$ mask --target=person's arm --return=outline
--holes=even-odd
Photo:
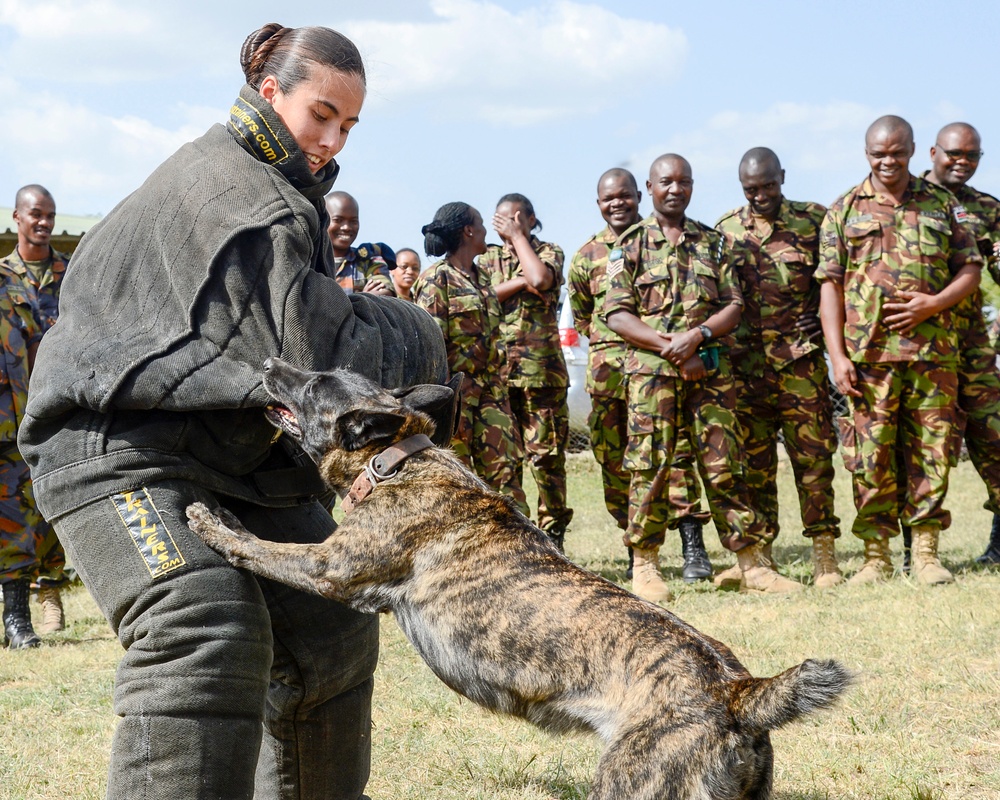
[[[820,289],[820,319],[831,364],[834,382],[840,394],[853,397],[860,397],[861,393],[856,387],[858,379],[855,367],[847,356],[844,329],[846,318],[844,306],[844,290],[842,284],[827,280],[822,283]]]
[[[694,356],[701,345],[708,339],[698,326],[685,331],[664,335],[670,337],[661,354],[676,366],[681,366]],[[728,333],[734,329],[738,323],[742,313],[742,304],[731,303],[708,318],[703,324],[712,331],[711,339],[715,339]]]
[[[438,325],[446,341],[448,340],[449,312],[449,296],[447,282],[439,271],[429,267],[417,280],[412,287],[411,293],[414,303],[428,312]]]
[[[887,302],[883,304],[884,311],[889,312],[884,318],[885,324],[896,333],[908,335],[922,322],[950,308],[975,291],[979,285],[981,274],[980,263],[971,263],[963,266],[944,289],[939,294],[931,294],[908,291],[899,291],[895,294],[905,302]]]
[[[589,337],[591,328],[594,309],[594,298],[591,286],[590,277],[595,265],[590,259],[583,255],[582,251],[578,251],[571,261],[567,283],[567,294],[573,314],[575,327],[581,335]]]
[[[525,287],[538,294],[548,290],[556,280],[551,268],[542,261],[532,247],[530,237],[522,230],[519,210],[511,217],[506,217],[495,214],[493,220],[493,227],[503,240],[510,243],[510,247],[518,257],[525,283]],[[515,292],[511,291],[507,296]],[[498,287],[498,297],[500,292]]]

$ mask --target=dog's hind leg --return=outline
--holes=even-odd
[[[666,724],[661,720],[634,724],[628,731],[612,740],[601,756],[589,796],[591,800],[712,800],[699,772],[693,769],[703,760],[700,753],[695,752],[693,731],[689,725],[679,729],[675,724]]]

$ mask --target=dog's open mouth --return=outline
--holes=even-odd
[[[265,415],[269,422],[280,430],[288,434],[297,440],[301,440],[302,436],[302,430],[294,413],[289,409],[280,405],[272,404],[265,407]]]

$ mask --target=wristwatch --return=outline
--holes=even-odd
[[[701,333],[703,337],[703,341],[706,342],[713,338],[713,333],[711,329],[706,325],[703,324],[697,327]]]

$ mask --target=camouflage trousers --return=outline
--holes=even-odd
[[[28,468],[14,444],[0,449],[0,583],[26,578],[43,581],[51,585],[64,582],[65,554],[52,526],[41,516],[36,507]]]
[[[985,507],[994,513],[1000,513],[1000,374],[997,369],[995,355],[987,352],[970,356],[964,353],[958,374],[958,405],[965,418],[965,441],[970,458],[986,485],[988,497]]]
[[[750,504],[741,464],[742,457],[735,410],[735,388],[727,363],[724,359],[718,370],[698,382],[657,375],[637,374],[630,376],[628,388],[628,441],[622,465],[631,472],[629,495],[629,525],[623,539],[627,546],[649,547],[662,545],[671,512],[668,489],[678,443],[686,436],[690,437],[710,512],[723,545],[734,551],[760,540],[764,531]]]
[[[795,481],[804,536],[812,537],[827,533],[840,536],[839,520],[834,511],[833,479],[834,473],[833,457],[837,445],[825,358],[819,351],[800,358],[779,371],[767,366],[760,375],[736,375],[737,397],[737,415],[741,424],[746,480],[755,509],[765,528],[765,539],[772,540],[779,533],[777,478],[779,433],[783,439]]]
[[[955,411],[958,382],[955,366],[917,362],[857,363],[859,398],[853,398],[853,409],[841,430],[845,463],[853,475],[854,498],[857,514],[852,530],[855,535],[863,539],[895,536],[899,533],[899,523],[910,526],[932,526],[941,529],[950,526],[950,514],[943,508],[951,465],[956,454]]]
[[[523,513],[529,513],[517,466],[524,457],[519,437],[512,415],[508,396],[503,392],[498,397],[489,391],[477,392],[473,391],[461,405],[456,431],[452,441],[452,448],[460,460],[480,477],[492,489],[513,499]]]
[[[592,451],[601,469],[605,504],[620,529],[626,530],[628,526],[628,500],[631,475],[622,465],[628,435],[626,390],[627,378],[625,363],[628,351],[624,348],[591,348],[589,355],[588,389],[591,395],[591,412],[588,418]],[[677,529],[682,518],[691,517],[705,525],[711,516],[701,510],[700,494],[693,449],[688,436],[682,436],[676,443],[673,466],[668,483],[669,507],[667,529]]]
[[[564,533],[574,513],[567,503],[567,485],[565,455],[569,434],[569,421],[566,387],[517,387],[513,386],[509,388],[512,414],[523,445],[525,455],[538,490],[538,526],[547,533],[555,534]],[[519,485],[523,476],[523,461],[517,460],[513,466]]]

